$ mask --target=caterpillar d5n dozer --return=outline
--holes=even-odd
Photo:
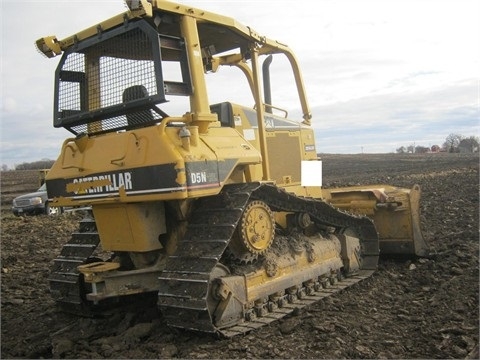
[[[123,298],[153,294],[169,326],[233,336],[250,331],[368,277],[376,268],[380,253],[423,255],[426,251],[419,224],[419,187],[408,190],[385,185],[325,190],[321,188],[321,162],[317,155],[311,116],[298,63],[288,46],[260,35],[230,18],[162,0],[127,1],[127,11],[61,40],[51,36],[39,39],[35,45],[48,57],[61,56],[55,75],[54,126],[66,128],[74,136],[64,141],[59,157],[49,172],[46,181],[49,196],[56,206],[91,206],[93,216],[84,219],[56,259],[49,279],[51,292],[57,303],[66,310],[93,313]],[[271,56],[283,56],[291,66],[297,96],[303,113],[303,119],[290,119],[272,104],[269,82]],[[236,67],[245,78],[254,100],[253,108],[226,101],[210,105],[206,79],[226,67]]]

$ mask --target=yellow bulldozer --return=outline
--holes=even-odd
[[[48,195],[55,206],[91,206],[92,214],[84,219],[56,258],[49,278],[51,294],[63,310],[94,314],[126,298],[153,296],[169,326],[232,336],[245,333],[276,320],[291,312],[367,278],[376,270],[379,256],[385,254],[423,256],[429,251],[420,231],[419,208],[420,188],[416,185],[411,189],[380,185],[327,189],[321,187],[321,160],[317,154],[312,119],[298,62],[289,46],[261,35],[231,18],[163,0],[129,0],[127,11],[61,40],[51,35],[36,41],[37,48],[48,57],[61,56],[55,74],[54,127],[63,127],[73,134],[64,141],[59,156],[46,178]],[[254,106],[239,105],[227,100],[210,104],[206,80],[228,67],[238,69],[254,99]],[[271,99],[269,63],[280,56],[290,64],[295,92],[289,98],[297,100],[304,116],[295,119]]]

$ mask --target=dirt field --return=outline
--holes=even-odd
[[[417,259],[383,259],[372,277],[324,300],[247,335],[228,339],[167,328],[156,308],[144,308],[118,313],[103,319],[80,318],[57,312],[49,294],[47,278],[52,261],[76,227],[80,216],[64,215],[57,217],[42,216],[19,218],[12,215],[9,207],[14,196],[38,188],[36,172],[2,172],[1,201],[1,358],[227,358],[440,358],[478,358],[479,324],[479,155],[452,154],[399,155],[324,155],[324,185],[330,187],[359,184],[384,183],[406,187],[419,183],[422,188],[421,217],[423,232],[433,251],[433,257]]]

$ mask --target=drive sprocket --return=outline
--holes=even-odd
[[[254,200],[247,205],[241,217],[235,234],[230,243],[228,248],[229,252],[234,259],[243,262],[250,262],[254,260],[260,255],[266,252],[273,242],[275,233],[275,220],[274,215],[270,208],[265,202],[258,200]]]

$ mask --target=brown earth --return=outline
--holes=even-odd
[[[421,219],[424,235],[433,252],[433,257],[416,259],[382,259],[377,272],[369,279],[247,335],[226,339],[167,328],[156,308],[131,309],[100,319],[81,318],[57,312],[49,294],[47,278],[52,261],[77,226],[78,215],[14,217],[9,208],[12,198],[18,194],[36,189],[38,179],[35,172],[2,172],[1,259],[1,358],[289,358],[478,358],[479,320],[479,155],[452,154],[399,155],[324,155],[324,185],[330,187],[359,184],[384,183],[406,187],[418,183],[422,186]]]

